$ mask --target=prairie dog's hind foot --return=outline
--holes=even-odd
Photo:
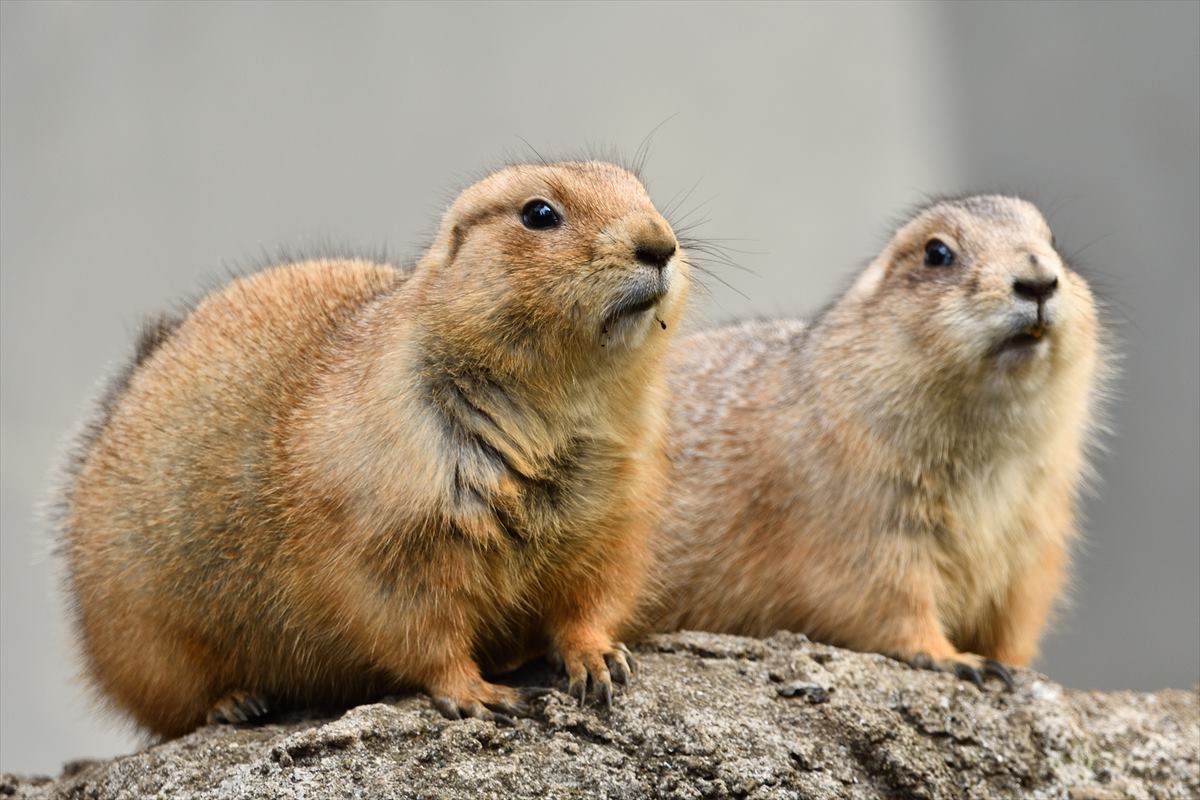
[[[269,713],[271,709],[267,699],[261,693],[238,690],[229,693],[216,702],[207,713],[206,720],[207,724],[233,724],[253,722],[258,721]]]
[[[963,680],[969,681],[982,691],[985,679],[990,677],[998,678],[1005,686],[1007,692],[1014,691],[1014,680],[1009,669],[998,661],[972,653],[956,653],[936,659],[923,652],[917,652],[911,655],[893,654],[891,656],[917,669],[948,672]]]

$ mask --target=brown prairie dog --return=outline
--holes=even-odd
[[[157,327],[85,442],[64,496],[63,545],[87,672],[105,698],[155,734],[178,735],[210,719],[244,719],[271,707],[344,704],[406,688],[424,689],[444,714],[500,719],[524,710],[521,693],[482,677],[546,652],[560,656],[581,702],[590,676],[600,700],[611,701],[612,681],[629,677],[621,635],[646,572],[648,531],[662,488],[666,343],[685,302],[688,266],[670,229],[635,176],[608,163],[584,162],[507,167],[465,190],[447,211],[432,245],[410,272],[363,261],[325,260],[283,265],[235,281],[205,299],[175,327]]]
[[[657,630],[688,628],[756,635],[787,628],[833,644],[894,655],[915,664],[945,668],[978,682],[982,670],[1010,680],[999,662],[1023,666],[1030,661],[1067,571],[1079,485],[1088,472],[1084,454],[1093,433],[1103,356],[1097,310],[1085,281],[1062,262],[1045,219],[1031,203],[1006,196],[978,196],[933,203],[905,224],[847,292],[810,324],[794,321],[743,324],[688,337],[674,347],[671,490],[656,541],[659,606],[650,610]]]

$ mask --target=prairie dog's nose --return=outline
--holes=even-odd
[[[1058,278],[1053,276],[1039,275],[1034,276],[1015,278],[1013,282],[1013,291],[1018,297],[1038,303],[1042,303],[1054,294],[1058,286]]]
[[[648,219],[632,226],[632,240],[634,248],[634,256],[637,261],[660,270],[665,268],[677,249],[676,239],[668,227],[658,220]]]

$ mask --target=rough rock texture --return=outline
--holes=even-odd
[[[213,727],[109,762],[74,762],[58,780],[0,776],[0,797],[37,798],[543,798],[878,798],[1066,798],[1073,800],[1200,797],[1200,702],[1197,691],[1170,690],[1155,694],[1082,692],[1062,689],[1034,672],[1020,671],[1014,694],[993,683],[983,692],[948,675],[917,671],[891,660],[811,643],[799,634],[780,634],[768,640],[690,633],[656,637],[641,646],[635,686],[620,695],[611,714],[578,708],[559,692],[537,701],[538,717],[505,729],[477,720],[447,722],[419,695],[353,709],[335,717],[290,719],[259,726]],[[534,672],[524,680],[551,680]]]

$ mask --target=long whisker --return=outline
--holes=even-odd
[[[657,131],[661,128],[668,122],[678,116],[679,112],[675,112],[664,119],[652,128],[650,132],[645,136],[635,152],[631,171],[640,177],[647,161],[652,147],[653,138]]]
[[[549,163],[542,155],[528,140],[521,136],[516,137],[519,138],[539,160],[544,165],[549,165]]]
[[[688,200],[703,180],[702,176],[688,189],[680,197],[678,192],[669,202],[663,213],[664,217],[670,220],[675,214]],[[673,223],[672,227],[676,227]]]
[[[717,281],[729,289],[748,301],[750,298],[746,294],[713,271],[694,261],[688,260],[689,265],[703,274]]]
[[[686,228],[686,224],[688,220],[711,203],[719,195],[714,195],[699,203],[680,218],[671,220],[672,227]]]

